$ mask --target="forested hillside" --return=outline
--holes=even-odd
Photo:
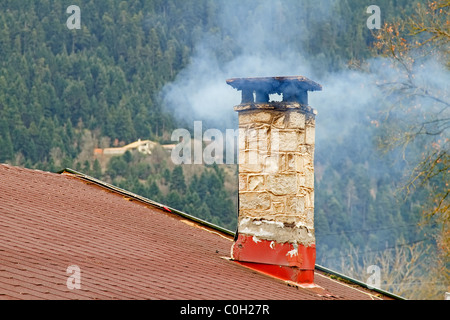
[[[0,5],[0,161],[26,167],[54,171],[70,167],[235,231],[237,211],[237,169],[235,165],[175,166],[161,149],[148,156],[128,152],[104,162],[94,158],[93,149],[131,143],[138,139],[148,139],[162,143],[173,143],[170,139],[173,129],[187,125],[179,111],[170,106],[161,94],[165,86],[173,82],[202,51],[207,43],[217,65],[227,65],[248,52],[259,51],[282,60],[286,52],[305,57],[318,80],[329,79],[329,75],[360,66],[377,54],[373,49],[375,38],[366,25],[366,9],[373,1],[344,0],[336,1],[289,0],[255,3],[248,1],[182,0],[70,1],[81,8],[81,29],[69,30],[66,25],[68,5],[58,0],[1,0]],[[334,136],[318,137],[316,149],[316,210],[317,262],[344,272],[354,267],[364,265],[377,253],[394,254],[405,248],[413,248],[403,256],[405,263],[417,255],[424,257],[435,248],[433,224],[418,228],[423,209],[422,204],[429,190],[422,189],[406,200],[395,195],[404,178],[406,166],[395,152],[382,157],[375,142],[381,133],[372,120],[379,117],[378,110],[373,110],[350,119],[354,122]],[[383,22],[412,15],[417,1],[393,0],[377,1],[382,10]],[[180,106],[196,117],[183,96],[179,98],[187,104]],[[398,292],[412,295],[411,290],[397,287]],[[261,29],[265,34],[254,36],[249,32]],[[408,152],[420,154],[420,145]],[[334,101],[334,110],[342,108],[339,101]],[[360,279],[365,280],[368,276],[363,269]],[[260,47],[251,41],[260,41]],[[346,103],[357,104],[356,99]]]
[[[43,170],[56,171],[66,167],[71,167],[87,173],[91,173],[154,198],[165,201],[178,208],[185,209],[183,197],[190,199],[179,186],[175,186],[166,198],[159,198],[158,186],[144,183],[146,190],[137,188],[138,176],[131,167],[126,167],[124,171],[116,172],[115,168],[120,165],[120,158],[112,162],[108,168],[101,168],[92,156],[94,147],[109,147],[116,140],[123,144],[142,138],[163,142],[168,140],[175,125],[173,116],[163,110],[158,94],[164,84],[170,81],[186,65],[199,34],[212,27],[204,18],[213,12],[208,11],[209,1],[101,1],[82,1],[77,3],[82,9],[82,30],[67,30],[66,21],[69,16],[61,1],[3,1],[0,5],[0,57],[1,61],[0,86],[0,161]],[[211,217],[212,201],[202,196],[200,201],[194,201],[200,216],[233,229],[235,207],[231,200],[218,202],[220,210],[230,211],[230,216],[222,220]],[[164,188],[165,178],[170,173],[163,163],[157,163],[151,172],[153,178]],[[214,198],[226,196],[220,174],[210,179],[220,179],[208,192]],[[203,182],[206,176],[200,173],[198,178]],[[139,173],[139,178],[145,175],[145,171]]]

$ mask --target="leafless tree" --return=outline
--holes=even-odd
[[[375,48],[381,56],[387,57],[395,77],[381,80],[378,84],[385,94],[387,106],[380,128],[383,132],[379,141],[380,147],[387,152],[399,148],[403,151],[403,158],[412,164],[412,169],[404,187],[405,195],[409,195],[419,187],[429,191],[429,201],[423,204],[425,221],[433,219],[437,220],[441,228],[436,240],[439,246],[443,263],[441,272],[446,278],[446,283],[450,284],[449,272],[450,254],[450,212],[449,208],[450,178],[450,92],[449,88],[450,60],[449,50],[450,36],[450,0],[431,1],[425,6],[419,4],[414,15],[407,19],[385,24],[383,28],[374,33],[376,39]],[[408,148],[414,144],[423,148],[419,159],[412,158]],[[430,70],[430,61],[441,67],[434,69],[440,71],[435,74]],[[424,74],[429,81],[424,83]]]

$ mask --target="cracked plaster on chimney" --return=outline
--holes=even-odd
[[[262,240],[272,240],[276,239],[276,243],[289,243],[296,244],[300,243],[306,246],[309,246],[315,244],[314,230],[311,230],[299,223],[292,226],[287,226],[281,222],[266,220],[256,220],[248,218],[241,219],[239,226],[239,233],[254,237],[252,241],[258,242]],[[257,241],[254,241],[256,237]]]

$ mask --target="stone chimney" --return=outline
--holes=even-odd
[[[232,259],[242,264],[283,279],[303,284],[312,284],[314,280],[315,254],[314,209],[314,174],[315,110],[308,106],[307,91],[322,90],[320,85],[302,76],[289,77],[247,78],[229,79],[227,83],[236,89],[242,91],[242,102],[234,108],[239,114],[239,208],[238,229],[232,249]],[[282,95],[282,101],[269,101],[270,94]]]

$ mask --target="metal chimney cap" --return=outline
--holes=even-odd
[[[322,90],[322,86],[319,84],[303,76],[289,76],[285,77],[270,77],[248,78],[235,78],[226,80],[227,84],[238,90],[242,91],[242,104],[251,103],[269,103],[269,94],[279,94],[283,96],[283,102],[287,103],[297,102],[303,105],[307,105],[308,103],[307,91],[317,91]],[[255,93],[255,99],[253,96]]]
[[[290,88],[294,87],[302,91],[321,91],[323,86],[303,76],[281,76],[279,77],[265,77],[243,78],[234,78],[226,80],[227,84],[238,90],[248,90],[263,91],[268,94],[272,94],[276,93],[281,94],[286,88]]]

